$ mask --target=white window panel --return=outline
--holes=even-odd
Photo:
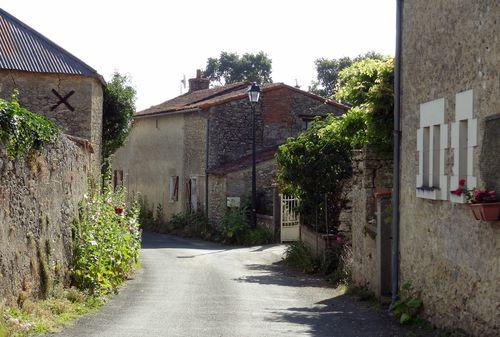
[[[473,90],[468,90],[456,94],[455,101],[455,122],[452,123],[451,138],[451,145],[453,152],[453,159],[452,175],[450,178],[450,187],[452,191],[458,188],[460,179],[466,179],[466,188],[470,190],[477,187],[477,179],[474,172],[474,149],[477,145],[477,119],[473,118]],[[450,193],[450,201],[458,203],[465,203],[466,199],[464,195],[458,196]]]
[[[444,123],[444,116],[445,102],[443,98],[420,104],[420,127],[417,131],[417,149],[419,156],[419,163],[418,174],[416,178],[417,184],[417,197],[439,200],[448,200],[448,182],[445,173],[445,164],[446,150],[448,147],[448,125]]]

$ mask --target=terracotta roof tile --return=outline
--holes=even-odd
[[[153,115],[160,113],[165,113],[197,108],[204,109],[231,101],[241,99],[246,97],[246,92],[250,82],[240,82],[219,87],[213,88],[187,93],[165,102],[136,113],[135,117]],[[271,83],[262,85],[262,92],[272,91],[281,88],[285,88],[308,96],[314,99],[347,111],[348,107],[335,101],[321,97],[294,87],[281,83]]]

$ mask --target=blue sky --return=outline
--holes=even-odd
[[[188,78],[193,77],[197,68],[204,68],[207,57],[215,57],[222,51],[243,53],[265,51],[273,61],[273,81],[295,85],[295,79],[304,90],[315,77],[314,60],[321,57],[330,58],[353,56],[372,50],[386,54],[394,54],[395,38],[395,0],[311,0],[307,1],[257,0],[246,1],[234,0],[133,1],[103,0],[70,1],[56,0],[2,0],[1,7],[63,47],[87,63],[108,79],[114,70],[129,74],[138,92],[137,108],[142,109],[176,96],[180,93],[180,81],[184,75]]]

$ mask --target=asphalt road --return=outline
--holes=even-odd
[[[322,281],[293,275],[285,272],[279,263],[285,246],[275,245],[247,248],[235,248],[203,242],[186,240],[164,235],[145,233],[143,245],[142,267],[120,292],[97,313],[83,317],[62,333],[54,335],[60,337],[86,337],[97,336],[112,337],[143,336],[147,337],[164,336],[210,337],[214,336],[242,337],[261,336],[327,336],[350,337],[405,336],[404,332],[383,313],[361,304],[325,285]]]

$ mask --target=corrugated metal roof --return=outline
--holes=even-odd
[[[0,68],[5,69],[18,70],[32,72],[69,74],[97,77],[103,83],[102,77],[92,68],[76,57],[8,13],[0,8]]]

